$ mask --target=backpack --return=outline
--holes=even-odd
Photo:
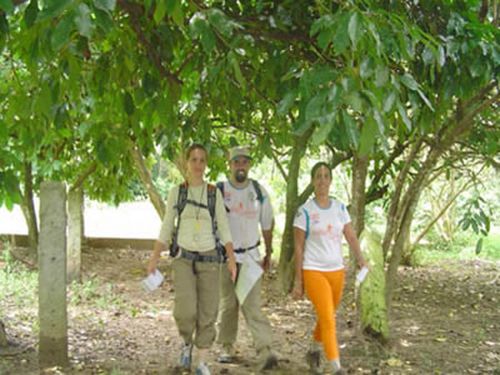
[[[219,255],[225,256],[225,251],[217,234],[217,224],[215,215],[216,197],[217,187],[211,184],[207,184],[207,205],[188,199],[188,185],[186,181],[179,186],[177,202],[174,207],[177,211],[177,223],[175,227],[175,230],[170,248],[170,256],[175,257],[179,253],[178,239],[178,235],[181,219],[181,214],[188,203],[208,210],[211,217],[212,227],[212,232],[214,236],[216,244],[216,248]]]
[[[257,195],[257,200],[259,201],[262,206],[264,199],[264,197],[260,185],[256,180],[250,179],[249,179],[253,185],[254,188]],[[221,192],[223,197],[224,197],[224,182],[220,181],[216,183],[217,189],[218,187]],[[226,206],[226,211],[230,211],[229,210]]]

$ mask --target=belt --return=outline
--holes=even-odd
[[[234,249],[234,253],[240,254],[253,249],[257,248],[260,244],[260,239],[256,244],[250,247],[244,248],[240,248]]]
[[[202,262],[216,262],[223,263],[223,257],[222,257],[218,255],[204,255],[200,254],[200,252],[189,251],[184,249],[181,249],[181,257],[190,260]]]

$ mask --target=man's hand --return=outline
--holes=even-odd
[[[264,257],[261,265],[264,271],[264,272],[268,272],[270,270],[271,266],[271,255],[270,253],[266,253],[266,254]]]
[[[236,279],[237,273],[237,267],[236,262],[234,256],[230,256],[227,261],[227,267],[230,273],[231,277],[231,279],[233,282],[234,283]]]

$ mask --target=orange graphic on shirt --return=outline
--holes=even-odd
[[[245,217],[249,219],[253,219],[258,216],[257,215],[257,209],[252,205],[247,206],[249,207],[245,207],[242,201],[238,202],[234,202],[236,203],[230,207],[230,211],[232,215],[233,214],[240,216]]]

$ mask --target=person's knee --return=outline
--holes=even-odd
[[[176,322],[177,322],[179,326],[183,326],[187,324],[194,324],[196,323],[197,315],[196,308],[193,306],[189,306],[177,307],[177,305],[174,309],[174,318]]]

